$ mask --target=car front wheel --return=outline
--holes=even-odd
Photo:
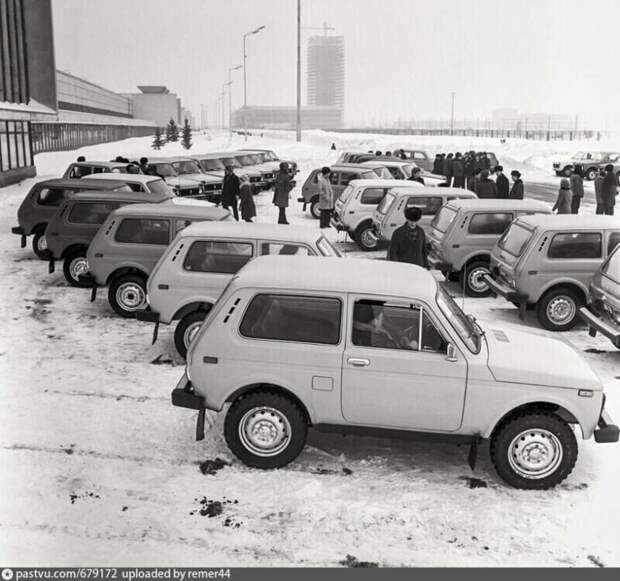
[[[88,264],[86,256],[86,249],[83,250],[77,250],[65,257],[63,264],[63,274],[71,286],[82,288],[87,288],[91,285],[79,281],[79,276],[88,273]]]
[[[124,275],[113,281],[108,290],[108,298],[110,305],[115,312],[122,317],[127,318],[133,318],[137,310],[143,310],[147,308],[146,291],[146,279],[138,275]]]
[[[300,408],[286,396],[270,392],[257,392],[239,398],[231,405],[226,416],[224,428],[225,439],[232,452],[245,464],[251,467],[262,469],[273,469],[282,467],[293,461],[301,452],[305,444],[307,432],[307,424]]]
[[[485,274],[490,274],[489,262],[480,261],[476,261],[469,264],[464,267],[461,276],[461,281],[463,281],[464,289],[467,296],[477,298],[486,297],[491,295],[491,291],[488,285],[481,277]]]
[[[310,211],[312,216],[316,219],[320,219],[320,214],[319,201],[318,197],[314,197],[311,201]]]
[[[362,250],[367,251],[377,250],[378,245],[378,241],[373,232],[373,227],[372,222],[367,222],[359,225],[355,231],[354,235],[354,239],[357,244]]]
[[[537,304],[537,316],[540,323],[547,330],[560,332],[570,330],[578,323],[579,319],[578,312],[583,302],[576,292],[568,288],[561,287],[547,292]]]
[[[174,335],[174,341],[176,349],[180,356],[185,360],[190,343],[202,324],[208,313],[207,311],[195,311],[183,317],[177,324]]]
[[[574,468],[578,453],[577,443],[573,430],[563,419],[551,413],[540,411],[517,416],[503,425],[491,439],[491,458],[498,474],[504,481],[515,488],[544,490],[555,486],[564,480]]]

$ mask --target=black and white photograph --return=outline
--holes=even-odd
[[[0,0],[0,568],[3,581],[39,579],[188,581],[286,573],[387,579],[390,569],[584,569],[584,576],[619,566],[620,398],[620,0],[87,0]]]

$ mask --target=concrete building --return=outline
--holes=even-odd
[[[131,100],[131,104],[134,117],[150,120],[158,126],[165,127],[172,118],[178,124],[183,123],[182,114],[182,106],[180,98],[174,93],[171,93],[166,86],[137,86],[141,93],[135,93],[124,95]]]
[[[247,129],[277,129],[290,130],[296,128],[296,106],[255,106],[247,108]],[[308,106],[302,107],[301,114],[302,129],[338,129],[343,127],[343,110],[338,107],[315,107]],[[244,128],[243,107],[234,111],[232,115],[232,126],[236,128]]]
[[[307,58],[307,105],[312,106],[335,107],[344,108],[344,76],[345,72],[344,57],[344,36],[330,36],[326,34],[321,36],[311,36],[308,41]]]

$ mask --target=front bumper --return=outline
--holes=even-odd
[[[603,410],[599,419],[597,430],[595,428],[594,435],[595,441],[598,443],[615,443],[619,441],[620,431],[617,425],[613,424],[613,421],[604,409]]]
[[[502,296],[507,300],[518,305],[519,305],[519,318],[523,319],[525,315],[528,299],[527,295],[518,292],[511,287],[497,280],[490,275],[485,274],[481,277],[487,284],[492,293],[498,296]]]
[[[12,234],[18,235],[21,236],[21,248],[25,248],[26,244],[26,236],[27,236],[23,228],[19,226],[15,227],[12,227],[11,230]]]
[[[95,278],[89,273],[77,276],[80,283],[84,284],[86,288],[91,288],[91,293],[90,302],[94,302],[96,298],[97,290],[98,286]]]
[[[171,396],[171,401],[173,406],[178,407],[195,410],[199,412],[197,417],[196,430],[196,441],[204,440],[205,432],[205,414],[206,410],[204,398],[196,394],[192,385],[185,374],[184,374],[179,381],[176,386],[172,391]]]
[[[444,261],[438,256],[432,253],[428,257],[428,262],[431,270],[437,270],[445,274],[450,273],[452,269],[452,264]]]
[[[348,228],[342,223],[338,214],[334,212],[330,220],[330,225],[336,229],[338,231],[348,231]]]
[[[579,311],[579,315],[585,323],[589,325],[589,334],[594,337],[599,332],[609,339],[616,348],[620,349],[620,326],[611,321],[606,320],[599,316],[588,307],[582,307]]]
[[[153,330],[152,343],[153,345],[157,341],[160,322],[160,314],[157,312],[149,310],[140,310],[135,313],[137,321],[150,322],[155,324]]]

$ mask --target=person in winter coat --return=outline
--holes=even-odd
[[[602,197],[604,213],[606,215],[614,215],[614,208],[619,187],[618,180],[614,170],[614,166],[612,164],[608,164],[605,168],[606,174],[603,181],[602,188]]]
[[[513,181],[513,184],[509,194],[510,199],[524,199],[524,185],[521,179],[521,173],[514,169],[511,173],[511,177]]]
[[[464,173],[466,184],[467,189],[473,192],[474,190],[475,158],[473,152],[469,151],[466,155],[464,159]]]
[[[489,179],[490,174],[488,170],[485,169],[480,172],[480,179],[476,186],[476,190],[475,192],[478,197],[482,199],[492,199],[498,197],[498,193],[496,185],[491,179]]]
[[[418,265],[424,268],[428,268],[428,250],[424,230],[417,224],[422,215],[421,209],[416,207],[410,207],[405,209],[404,214],[406,219],[406,223],[394,231],[390,243],[387,255],[387,260],[392,261],[403,262]]]
[[[407,159],[407,155],[404,149],[400,149],[399,154],[400,159],[406,161]]]
[[[453,163],[453,154],[449,153],[443,161],[443,169],[441,173],[446,177],[446,181],[447,187],[450,187],[452,183],[452,179],[453,175],[452,171]]]
[[[582,198],[584,197],[584,193],[583,179],[577,170],[573,170],[571,174],[569,179],[570,183],[570,188],[572,192],[571,213],[574,214],[578,214]]]
[[[421,176],[421,170],[419,167],[415,167],[414,169],[413,167],[412,173],[410,178],[407,179],[410,181],[414,181],[422,184],[423,186],[425,183],[424,179]]]
[[[256,217],[256,208],[253,197],[252,188],[249,177],[245,174],[240,176],[239,201],[239,209],[242,219],[246,222],[252,222],[254,217]]]
[[[442,154],[437,153],[435,157],[433,164],[432,172],[433,174],[442,175],[443,169],[443,159]]]
[[[229,165],[225,169],[225,175],[223,181],[221,200],[222,207],[231,210],[236,221],[240,220],[239,219],[237,204],[237,199],[239,195],[239,190],[240,182],[238,177],[234,172],[233,166]]]
[[[323,167],[317,177],[319,189],[320,228],[322,229],[330,227],[330,221],[335,202],[335,198],[332,186],[330,180],[331,171],[329,167]]]
[[[331,148],[332,151],[336,151],[336,147],[335,143],[332,143]]]
[[[604,168],[600,168],[598,173],[594,180],[595,195],[596,203],[596,214],[600,215],[604,214],[605,208],[602,195],[603,186],[604,178],[606,173]]]
[[[552,209],[552,211],[557,211],[557,214],[571,214],[572,210],[572,193],[570,187],[570,182],[568,178],[562,178],[559,192],[555,204]]]
[[[465,182],[464,163],[461,152],[457,152],[453,161],[452,168],[452,172],[454,180],[452,185],[456,188],[465,188]]]
[[[498,194],[498,198],[505,199],[509,198],[510,188],[510,183],[508,179],[503,172],[503,166],[499,165],[495,167],[496,179],[496,185]]]
[[[289,224],[286,215],[286,208],[288,207],[290,190],[292,189],[290,177],[288,171],[289,167],[286,162],[281,162],[279,171],[276,177],[274,191],[273,204],[279,208],[278,224]]]

